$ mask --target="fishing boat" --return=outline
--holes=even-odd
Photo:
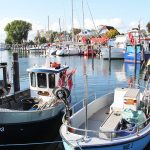
[[[14,95],[13,99],[10,100],[7,96],[0,97],[1,102],[0,105],[0,146],[8,146],[18,144],[36,143],[46,141],[53,141],[59,134],[59,129],[62,122],[62,118],[64,107],[64,103],[57,96],[60,91],[64,91],[62,95],[69,99],[70,97],[70,93],[72,84],[68,84],[73,82],[70,81],[73,74],[72,70],[71,72],[67,72],[69,66],[54,62],[50,62],[45,65],[41,66],[34,65],[33,67],[26,69],[29,73],[29,77],[30,93],[31,93],[30,97],[24,98],[26,97],[26,93],[23,94],[23,97],[17,95],[17,91]]]
[[[107,47],[105,46],[106,47],[101,47],[101,52],[103,59],[109,59],[109,57],[112,59],[124,59],[124,55],[126,47],[126,43],[127,39],[125,35],[119,35],[115,37],[117,38],[113,40],[113,39],[108,41],[108,45],[112,47],[111,48],[110,50],[108,46]]]
[[[124,57],[125,62],[140,63],[142,62],[148,61],[148,60],[150,57],[149,41],[150,39],[145,37],[146,36],[141,33],[143,32],[136,28],[131,29],[133,30],[128,31],[128,39],[126,48],[125,52]]]
[[[99,98],[96,98],[91,102],[90,97],[86,99],[86,100],[76,103],[71,109],[72,115],[68,114],[64,116],[63,120],[63,124],[60,129],[60,134],[62,138],[65,150],[77,150],[81,149],[88,150],[118,150],[122,149],[125,150],[129,149],[136,150],[141,150],[145,148],[150,142],[150,96],[148,90],[148,88],[144,89],[131,85],[130,87],[120,88],[115,88],[114,92],[105,95]],[[146,87],[149,87],[149,82],[148,82]],[[87,99],[90,101],[88,104]]]
[[[126,62],[133,62],[140,63],[141,62],[141,45],[140,44],[136,45],[135,46],[133,45],[127,45],[126,50],[124,56],[125,63]],[[143,58],[142,59],[144,59],[144,55],[143,53]]]
[[[84,50],[84,56],[96,56],[97,52],[97,50],[93,49],[92,46],[88,46],[87,50]]]

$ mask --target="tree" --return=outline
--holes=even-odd
[[[116,29],[112,29],[108,31],[107,30],[106,35],[109,39],[117,37],[115,36],[120,34],[119,33]]]
[[[75,28],[73,28],[74,35],[76,35],[80,33],[81,31],[81,29]],[[72,34],[72,30],[71,28],[71,32]]]
[[[32,30],[32,24],[22,20],[16,20],[12,21],[13,22],[7,24],[4,29],[4,31],[8,32],[7,33],[7,36],[5,42],[8,43],[6,42],[14,44],[16,43],[19,44],[23,43],[24,40],[27,40],[29,31]]]
[[[41,37],[39,40],[40,44],[43,44],[47,42],[45,37]]]
[[[29,40],[28,44],[30,45],[34,45],[34,42],[31,40]]]
[[[150,23],[149,21],[147,25],[146,26],[149,33],[150,31]]]

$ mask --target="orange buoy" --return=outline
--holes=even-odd
[[[55,68],[61,67],[60,66],[60,64],[56,62],[52,63],[50,63],[50,67]]]

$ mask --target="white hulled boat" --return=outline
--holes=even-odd
[[[65,150],[82,150],[80,149],[89,150],[122,150],[120,149],[140,150],[144,149],[150,141],[150,96],[148,90],[144,90],[142,93],[139,88],[131,88],[116,88],[114,92],[103,96],[99,98],[95,98],[95,100],[88,104],[86,101],[78,103],[72,107],[72,115],[64,118],[70,118],[68,119],[63,119],[63,124],[60,129],[60,134],[62,138]],[[84,104],[88,105],[83,106]]]
[[[109,47],[103,47],[101,48],[101,52],[103,59],[109,59],[109,54],[112,60],[113,59],[124,59],[124,55],[126,47],[127,38],[126,35],[118,35],[114,41],[110,42],[111,43],[109,44],[107,44],[111,46],[111,49],[109,53]],[[115,43],[111,44],[113,42]]]
[[[59,56],[66,56],[79,55],[83,53],[79,47],[78,45],[69,44],[69,46],[67,43],[67,46],[63,46],[59,49],[56,51],[56,55]]]

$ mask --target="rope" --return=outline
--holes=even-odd
[[[87,5],[92,19],[93,24],[95,29],[97,29],[95,24],[94,21],[90,8],[87,0],[86,1]]]
[[[12,146],[27,146],[34,145],[38,145],[51,144],[62,143],[62,141],[49,141],[45,142],[40,142],[36,143],[38,142],[33,143],[29,143],[19,144],[0,144],[0,147],[7,146],[7,147]]]

